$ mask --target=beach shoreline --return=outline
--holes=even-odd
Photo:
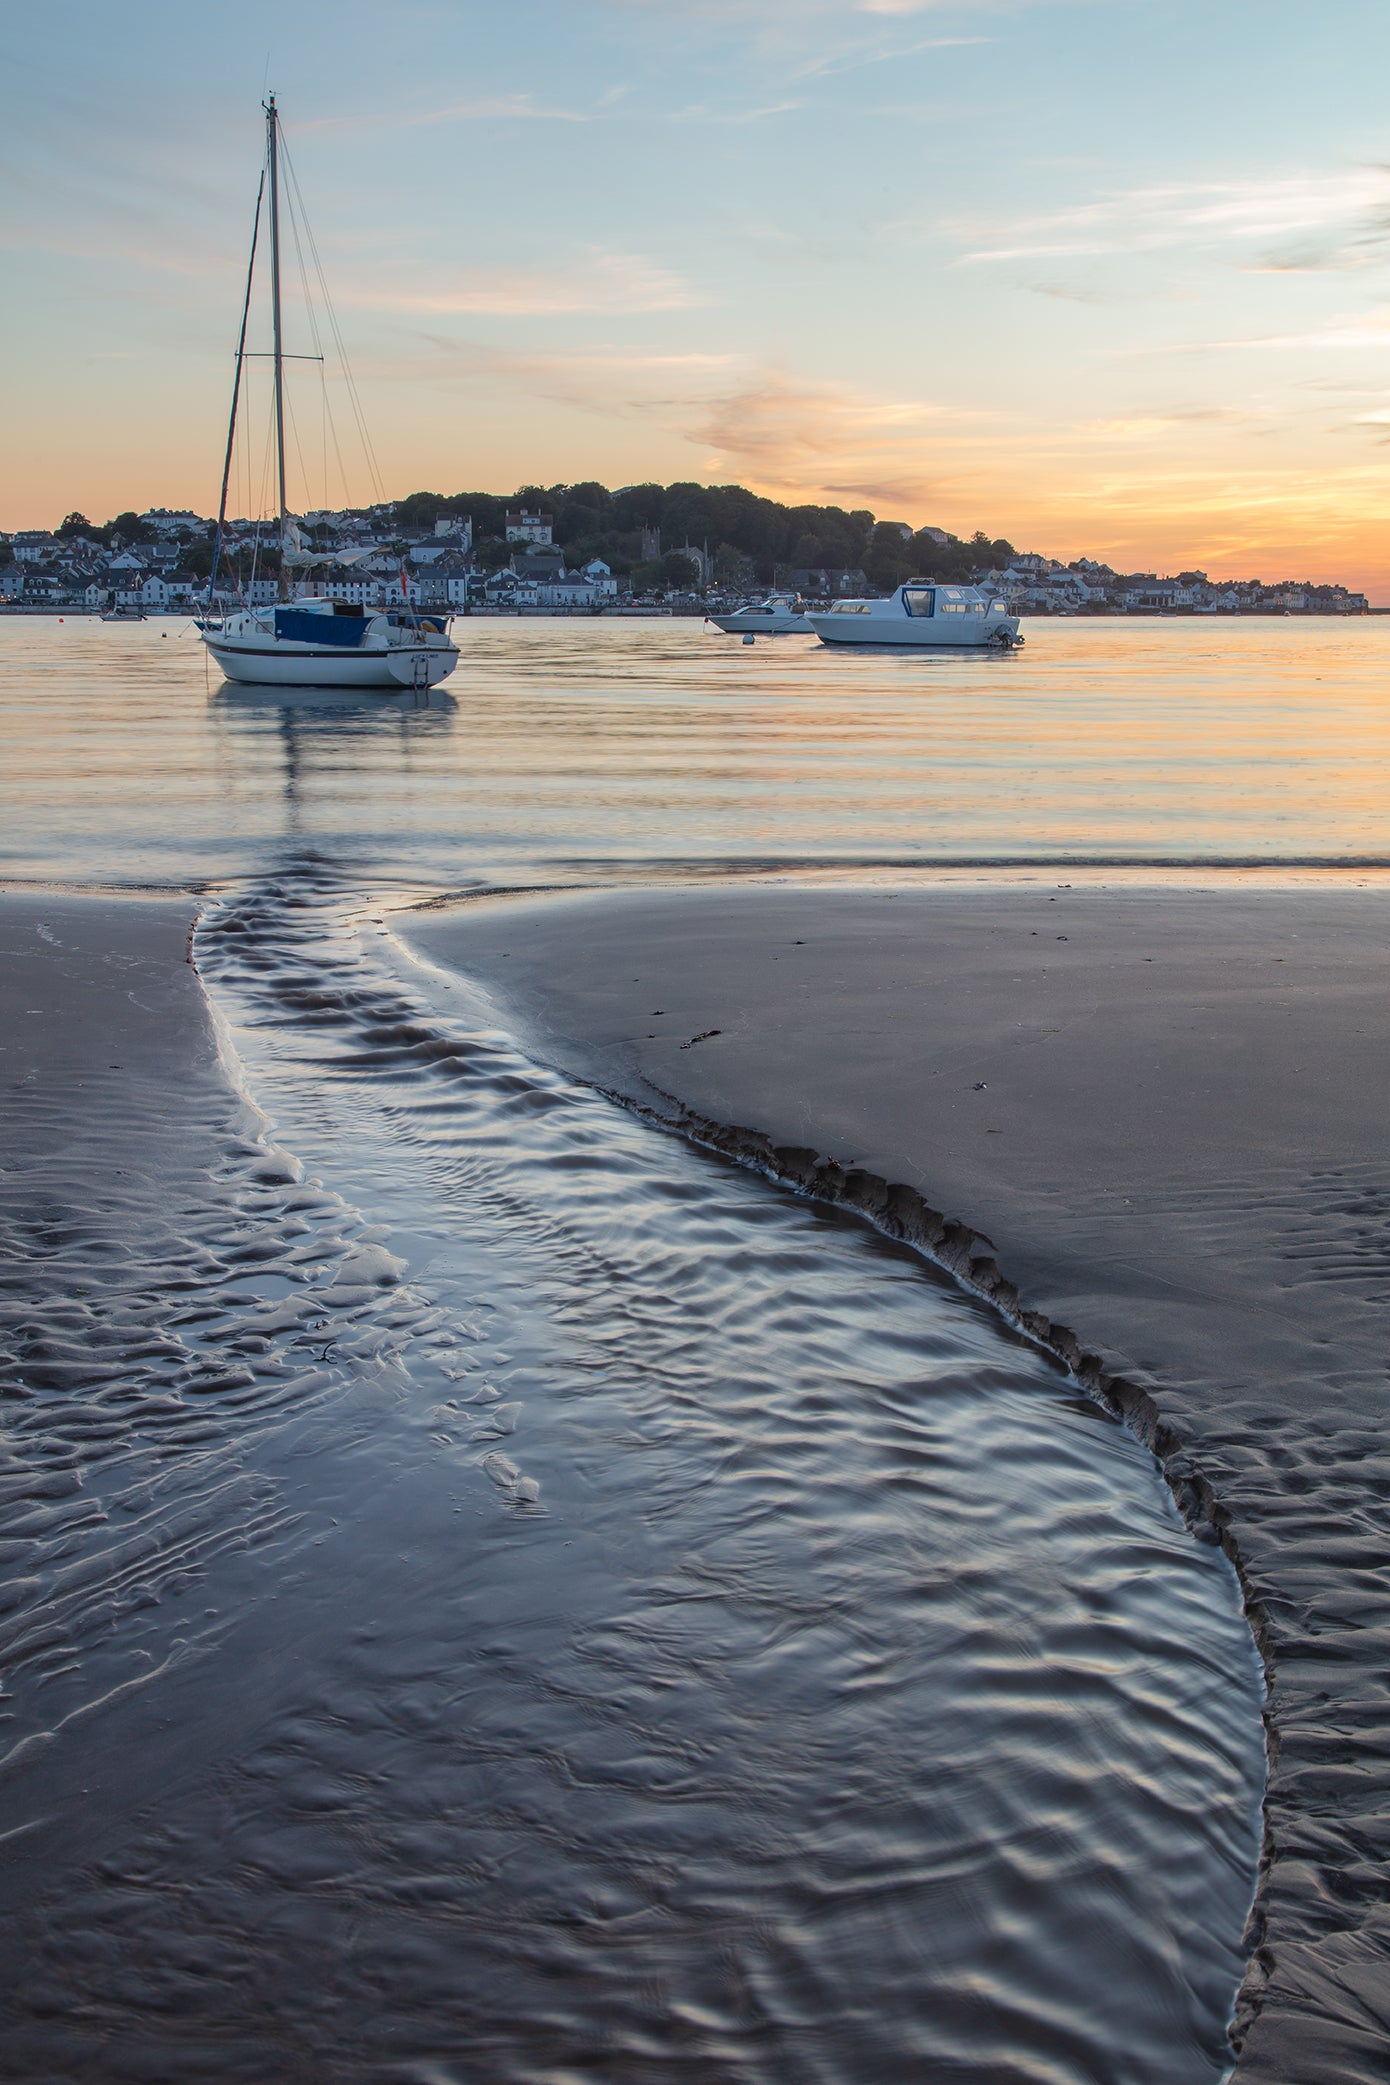
[[[1372,1583],[1383,1534],[1384,1269],[1390,1257],[1390,1184],[1378,1166],[1390,1120],[1380,1069],[1390,1033],[1383,907],[1373,887],[1096,887],[1056,874],[1016,886],[644,889],[480,900],[395,917],[410,949],[481,986],[530,1050],[701,1139],[920,1243],[1062,1356],[1154,1446],[1190,1519],[1217,1532],[1240,1568],[1253,1627],[1270,1666],[1272,1757],[1257,1944],[1242,1999],[1240,2079],[1369,2079],[1390,2010],[1390,1962],[1368,1877],[1383,1859],[1380,1671],[1390,1618]]]

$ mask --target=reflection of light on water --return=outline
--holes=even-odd
[[[457,673],[416,707],[410,697],[205,687],[203,652],[190,635],[164,642],[152,627],[0,619],[0,694],[14,807],[5,824],[13,870],[133,881],[246,873],[278,836],[310,837],[427,882],[621,865],[994,862],[1386,861],[1384,775],[1390,755],[1390,625],[1382,618],[1234,622],[1037,621],[1026,654],[1004,658],[838,656],[799,636],[745,650],[692,620],[464,619]],[[293,814],[285,800],[286,738],[295,735]]]

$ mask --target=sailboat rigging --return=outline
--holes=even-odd
[[[281,277],[281,136],[276,98],[272,93],[265,104],[266,154],[258,188],[241,321],[206,616],[198,623],[202,641],[225,675],[233,681],[290,685],[427,689],[446,678],[460,655],[450,636],[448,611],[412,612],[406,599],[391,609],[310,596],[289,597],[287,571],[295,533],[287,502],[284,363],[288,360],[322,360],[321,356],[301,357],[285,353]],[[275,602],[263,607],[241,605],[238,612],[215,613],[214,602],[220,567],[227,552],[227,509],[248,351],[246,343],[253,298],[262,212],[267,186],[273,379],[273,429],[277,479],[279,567]]]

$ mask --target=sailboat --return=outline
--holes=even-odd
[[[280,119],[273,93],[266,102],[266,159],[258,189],[237,356],[207,613],[199,622],[201,640],[226,677],[232,681],[292,686],[427,689],[450,675],[460,655],[449,634],[449,612],[412,610],[403,585],[400,605],[376,608],[324,598],[288,598],[285,558],[296,535],[287,506],[281,249]],[[262,209],[268,179],[269,196],[274,435],[278,480],[279,599],[266,606],[214,613],[214,594],[225,543],[227,502],[233,462]]]

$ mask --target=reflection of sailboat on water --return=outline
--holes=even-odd
[[[452,763],[446,750],[459,718],[460,705],[448,688],[390,690],[224,683],[211,693],[209,707],[228,776],[254,768],[263,803],[271,802],[278,768],[286,838],[315,835],[319,844],[353,847],[361,837],[350,813],[346,825],[339,822],[345,800],[374,805],[384,795],[402,804],[407,826],[413,823],[413,793],[417,771]]]
[[[235,681],[301,687],[428,688],[451,673],[460,656],[450,637],[448,612],[415,612],[403,597],[398,608],[379,609],[327,599],[286,597],[285,567],[292,541],[286,494],[285,404],[282,327],[280,215],[280,131],[274,95],[267,102],[267,163],[258,193],[239,342],[207,616],[199,623],[203,642],[226,676]],[[227,498],[234,452],[261,213],[268,172],[274,384],[274,428],[278,483],[279,543],[278,603],[217,615],[211,611],[225,542]]]

